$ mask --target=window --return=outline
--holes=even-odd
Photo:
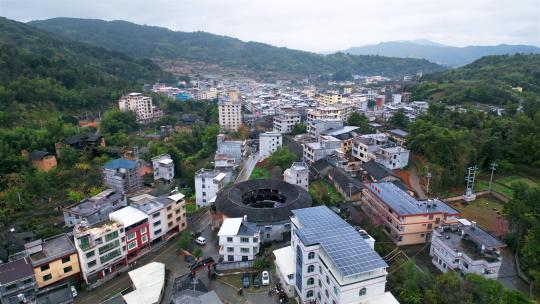
[[[334,285],[333,290],[334,293],[337,297],[338,293],[337,286],[336,288]]]
[[[248,256],[242,256],[242,261],[248,261]]]
[[[230,253],[234,252],[234,247],[227,247],[227,252],[231,252]]]
[[[121,252],[119,248],[118,248],[100,257],[100,261],[102,264],[107,262],[118,256],[120,256]]]
[[[48,275],[43,276],[43,281],[47,281],[51,279],[52,279],[52,275],[50,274],[46,274]]]
[[[228,261],[231,262],[235,261],[234,260],[234,256],[233,255],[229,255],[228,257]]]
[[[161,221],[157,221],[153,223],[154,228],[155,227],[160,225],[161,223]]]
[[[118,237],[118,232],[116,231],[110,233],[105,235],[105,239],[107,242],[114,239]]]
[[[309,298],[313,297],[313,290],[308,290],[310,291],[307,291],[306,297]]]
[[[50,269],[49,265],[48,264],[46,265],[42,265],[40,268],[41,271],[45,271]]]
[[[178,223],[181,219],[181,217],[177,217],[176,220]]]
[[[140,231],[141,234],[145,234],[147,232],[147,228],[145,227],[143,227]]]
[[[144,235],[141,237],[141,241],[142,243],[146,243],[148,239],[146,235]]]
[[[314,284],[314,278],[309,278],[307,281],[307,285],[309,286]]]
[[[253,242],[256,243],[258,242],[258,238],[257,237],[253,237]]]
[[[249,243],[249,238],[247,237],[241,237],[240,239],[241,243]]]
[[[127,240],[129,241],[135,239],[136,235],[135,233],[131,233],[127,235]]]
[[[95,260],[88,262],[87,266],[89,267],[87,268],[90,268],[96,265],[96,260]]]
[[[365,288],[360,289],[359,294],[361,296],[362,296],[366,295],[367,291],[368,290],[364,287]]]
[[[90,243],[89,245],[89,237],[87,236],[79,238],[80,246],[83,250],[88,247],[89,247]]]
[[[313,266],[315,265],[309,265],[307,269],[308,274],[309,273],[314,272],[315,267]]]
[[[230,242],[228,243],[233,242],[233,237],[227,237],[227,242]]]
[[[137,247],[137,241],[132,242],[128,243],[128,250],[130,250],[136,247]]]
[[[154,218],[155,218],[159,217],[160,213],[158,212],[155,213],[151,216]]]
[[[170,207],[167,207],[167,211],[170,211],[172,208],[172,206],[168,206]]]
[[[99,248],[98,251],[100,255],[109,251],[116,247],[118,247],[120,244],[118,240],[113,241]]]
[[[249,248],[240,248],[240,252],[243,253],[249,253]]]
[[[313,252],[309,252],[308,255],[308,259],[314,259],[315,257],[315,253]]]
[[[62,258],[62,263],[65,263],[70,262],[70,257],[66,257]]]
[[[179,214],[181,210],[179,209],[178,209],[174,211],[176,212],[174,213]]]
[[[154,230],[154,235],[157,235],[161,233],[162,231],[163,230],[159,229],[155,231]]]
[[[64,268],[64,273],[68,273],[72,271],[72,269],[73,271],[72,266],[69,266]]]
[[[168,214],[167,217],[169,219],[171,219],[173,215],[172,214]]]
[[[325,288],[325,295],[328,299],[329,295],[329,294],[327,290]]]
[[[329,284],[330,284],[329,278],[330,277],[326,276],[326,283]]]
[[[17,284],[11,284],[5,287],[6,289],[7,290],[11,290],[16,288],[17,286]]]

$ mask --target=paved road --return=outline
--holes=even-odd
[[[417,169],[416,168],[411,166],[409,179],[410,185],[413,189],[417,195],[420,200],[424,200],[428,198],[421,185],[419,177],[417,173]]]
[[[249,156],[241,170],[236,180],[236,184],[237,183],[248,180],[251,173],[255,167],[260,158],[259,153],[260,152],[257,152]]]

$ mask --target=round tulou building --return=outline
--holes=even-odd
[[[311,207],[312,203],[311,196],[303,189],[297,186],[280,180],[270,179],[258,179],[254,180],[250,180],[236,184],[223,190],[218,194],[213,207],[213,228],[219,228],[225,218],[236,218],[241,217],[249,223],[256,224],[261,233],[261,239],[263,242],[274,241],[282,241],[290,239],[290,217],[292,214],[292,210]]]

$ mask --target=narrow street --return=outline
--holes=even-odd
[[[417,170],[415,167],[411,166],[410,171],[409,169],[410,175],[409,179],[410,185],[414,191],[417,195],[419,200],[423,200],[428,199],[428,197],[422,187],[420,181]]]
[[[260,152],[256,152],[248,157],[237,178],[235,183],[243,182],[244,181],[248,180],[252,172],[260,158],[259,153]]]

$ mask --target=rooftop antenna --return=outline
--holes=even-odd
[[[474,186],[475,176],[477,168],[476,164],[475,166],[468,167],[468,174],[466,178],[467,184],[466,191],[464,196],[464,200],[467,202],[474,201],[476,197],[474,193]]]

